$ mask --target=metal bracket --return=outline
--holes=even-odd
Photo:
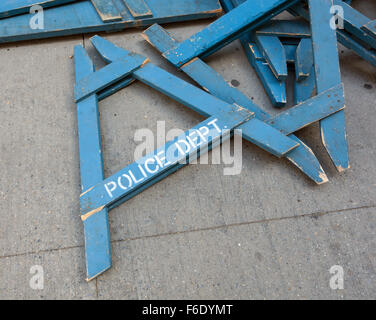
[[[95,32],[114,32],[133,27],[142,27],[157,23],[167,23],[200,19],[216,17],[222,13],[222,9],[219,0],[207,0],[203,1],[189,0],[88,0],[81,1],[66,0],[0,0],[0,43],[20,41]],[[43,15],[44,29],[31,29],[30,24],[30,8],[34,5],[39,5],[44,8]]]

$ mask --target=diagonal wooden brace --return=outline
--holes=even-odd
[[[224,46],[239,38],[243,35],[256,28],[284,10],[299,2],[295,0],[272,0],[256,1],[248,0],[233,10],[218,19],[207,27],[188,39],[180,43],[174,48],[169,50],[163,54],[165,58],[178,68],[197,57],[205,57],[215,52]]]

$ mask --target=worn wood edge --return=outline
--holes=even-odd
[[[82,221],[86,221],[88,218],[104,209],[105,207],[106,206],[102,206],[89,212],[83,215],[81,215],[81,219]]]

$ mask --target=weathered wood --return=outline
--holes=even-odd
[[[337,37],[339,42],[346,47],[352,50],[362,58],[370,63],[374,66],[376,67],[376,54],[375,50],[367,48],[363,44],[358,41],[354,40],[354,38],[347,32],[343,30],[337,30]]]
[[[329,23],[332,17],[330,10],[333,4],[330,0],[322,2],[321,0],[316,2],[310,0],[309,3],[314,9],[310,11],[311,19],[313,15],[317,21],[311,23],[311,29],[312,35],[315,31],[317,41],[314,45],[315,63],[316,85],[320,82],[320,89],[328,88],[337,86],[340,82],[340,78],[338,57],[338,53],[335,40],[335,31],[331,29]],[[349,167],[348,154],[348,149],[346,136],[344,112],[342,111],[320,122],[323,142],[338,171],[342,171]],[[225,0],[221,2],[225,4],[225,9],[231,9],[231,1]],[[232,0],[236,3],[241,3],[243,0]],[[324,71],[328,76],[329,79],[325,79]],[[325,12],[325,15],[320,15],[320,12]],[[322,92],[317,89],[318,93]],[[321,73],[320,76],[316,74]],[[337,130],[337,136],[335,133]]]
[[[317,95],[308,100],[306,100],[302,103],[298,105],[280,113],[276,116],[266,121],[285,134],[289,134],[297,131],[311,124],[320,120],[330,118],[339,113],[342,113],[345,108],[344,101],[344,93],[342,85],[340,84]]]
[[[297,0],[266,0],[259,2],[248,0],[233,10],[218,19],[210,25],[185,41],[181,42],[178,46],[164,53],[164,57],[177,67],[179,67],[197,57],[203,57],[211,54],[260,25],[271,18],[297,2]]]
[[[295,63],[296,80],[301,81],[306,78],[309,77],[311,70],[312,72],[313,60],[312,42],[310,38],[306,38],[301,40],[296,50]]]
[[[112,0],[91,0],[91,1],[97,12],[99,16],[103,22],[111,22],[123,20],[119,12],[112,2]]]
[[[305,78],[298,81],[296,80],[294,83],[294,104],[296,105],[301,103],[311,98],[316,95],[316,87],[315,74],[314,67],[312,66],[310,71],[308,77]]]
[[[140,55],[133,55],[118,61],[117,61],[101,69],[95,73],[81,79],[75,86],[74,90],[75,98],[76,102],[78,102],[94,93],[98,93],[106,87],[115,83],[125,78],[137,69],[141,67],[149,60]]]
[[[280,40],[277,36],[275,36],[267,35],[269,36],[259,35],[256,34],[255,38],[258,46],[267,62],[275,77],[280,81],[285,81],[288,75],[287,66],[287,61],[286,56],[285,49]]]
[[[256,35],[261,35],[268,36],[268,35],[280,37],[305,38],[311,38],[311,33],[309,25],[305,20],[273,20],[256,30]]]
[[[257,73],[257,74],[263,85],[265,90],[271,101],[274,107],[280,108],[285,107],[287,102],[286,87],[286,81],[280,81],[277,79],[267,63],[263,61],[255,61],[252,65]],[[252,59],[248,50],[245,50],[248,58]]]
[[[336,31],[331,28],[330,23],[332,17],[330,10],[333,4],[332,0],[308,0],[310,13],[311,26],[315,72],[316,78],[316,85],[317,93],[319,94],[333,87],[338,86],[341,82],[338,53],[336,38]],[[348,147],[346,133],[346,124],[344,111],[342,111],[320,121],[321,133],[322,141],[332,160],[338,171],[342,172],[350,167],[348,155]]]
[[[223,12],[218,0],[207,0],[203,1],[189,0],[144,0],[154,15],[148,18],[136,19],[131,15],[122,0],[112,0],[122,17],[122,20],[111,22],[103,22],[92,4],[89,0],[84,0],[55,7],[44,10],[44,30],[30,28],[30,15],[26,14],[2,19],[0,19],[0,43],[64,36],[92,32],[99,32],[106,31],[111,32],[123,30],[127,28],[148,26],[154,23],[168,23],[216,17]]]
[[[272,103],[276,107],[284,107],[287,102],[286,89],[286,85],[285,81],[279,81],[275,76],[265,59],[262,52],[260,50],[250,34],[241,37],[240,41],[241,41],[243,48],[250,63],[256,72],[259,78],[263,84],[264,88]]]
[[[372,20],[370,21],[361,27],[362,30],[366,32],[369,36],[376,38],[376,20]]]
[[[81,188],[82,192],[86,191],[93,185],[103,180],[104,176],[99,120],[98,103],[96,95],[94,94],[77,104],[77,113],[80,161],[81,183]],[[108,219],[108,209],[104,208],[96,215],[95,219],[88,220],[84,222],[86,264],[87,274],[88,281],[110,268],[112,264],[110,238],[110,233]],[[74,54],[75,60],[76,78],[76,82],[94,73],[94,67],[86,52],[82,46],[76,46]]]
[[[274,106],[280,108],[285,106],[287,102],[286,89],[286,85],[285,81],[279,81],[275,76],[269,65],[257,45],[254,41],[252,36],[249,34],[241,37],[241,42],[247,57],[251,65],[254,69],[263,85],[265,90],[271,101]]]
[[[296,53],[297,47],[296,45],[284,44],[284,45],[286,56],[287,63],[295,64],[296,57]]]
[[[153,15],[150,9],[147,5],[143,0],[123,0],[125,3],[128,9],[134,18],[137,19],[154,16]]]

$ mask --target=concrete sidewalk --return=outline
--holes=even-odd
[[[0,299],[197,299],[287,299],[376,299],[376,123],[375,110],[376,88],[376,69],[341,47],[341,65],[346,94],[346,109],[351,166],[351,170],[342,174],[336,172],[321,144],[318,125],[314,125],[297,133],[316,153],[329,177],[329,183],[317,187],[287,161],[278,159],[247,142],[243,142],[243,171],[239,176],[223,176],[223,165],[189,165],[111,212],[110,218],[114,267],[96,280],[86,283],[82,224],[79,214],[80,183],[76,109],[73,97],[74,74],[73,46],[81,43],[86,47],[98,66],[104,65],[91,46],[88,35],[29,42],[0,46],[0,173]],[[100,103],[106,177],[132,162],[135,147],[134,134],[137,129],[149,128],[155,133],[158,119],[166,121],[167,130],[173,128],[188,129],[202,120],[200,116],[141,83],[134,84]],[[209,64],[266,110],[275,113],[256,75],[248,63],[238,41],[207,59]],[[140,29],[102,36],[120,46],[147,56],[154,63],[187,80],[185,76],[174,69],[140,36]],[[165,27],[181,40],[203,28],[210,20],[172,25]],[[34,265],[42,266],[45,274],[43,291],[30,289],[30,268]],[[332,265],[341,265],[344,270],[344,290],[332,290],[329,285]]]

